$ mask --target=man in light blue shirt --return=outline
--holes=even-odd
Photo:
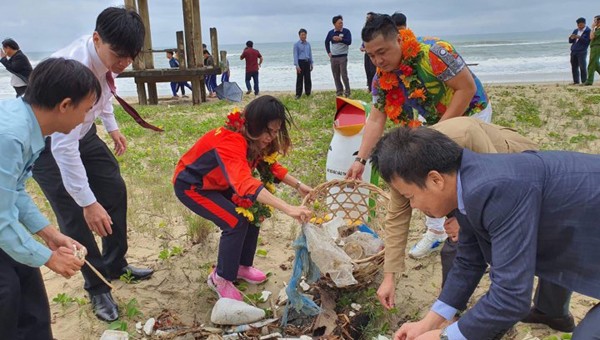
[[[297,75],[296,86],[296,99],[300,98],[302,94],[302,90],[303,82],[306,95],[310,96],[312,87],[311,72],[313,69],[313,60],[311,46],[306,40],[307,36],[307,31],[303,27],[298,32],[300,40],[295,43],[293,48],[294,64],[296,68]]]
[[[41,62],[31,74],[28,87],[24,97],[0,102],[0,198],[0,334],[3,339],[52,339],[49,304],[39,267],[43,265],[66,278],[73,276],[85,263],[75,255],[75,251],[86,253],[86,249],[76,241],[58,231],[41,213],[25,190],[25,183],[30,176],[34,162],[44,148],[44,137],[56,132],[67,133],[83,122],[86,113],[101,95],[101,88],[93,73],[81,63],[71,60],[51,58]],[[45,246],[32,237],[35,233],[45,242]]]

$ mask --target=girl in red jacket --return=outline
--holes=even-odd
[[[219,247],[217,266],[208,277],[208,284],[222,297],[243,301],[242,296],[232,282],[238,278],[256,284],[266,280],[266,275],[252,266],[257,244],[260,224],[272,214],[273,207],[299,220],[306,220],[312,212],[304,206],[292,206],[272,194],[275,189],[274,183],[282,182],[296,189],[304,196],[312,189],[289,174],[287,169],[277,162],[278,155],[286,155],[291,145],[288,129],[291,124],[291,118],[285,106],[277,99],[271,96],[262,96],[249,103],[243,112],[235,111],[229,114],[226,125],[210,131],[200,138],[195,144],[178,162],[173,179],[175,193],[182,203],[197,214],[215,223],[222,231]],[[260,179],[253,177],[254,172],[258,174]]]

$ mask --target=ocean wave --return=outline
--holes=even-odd
[[[480,42],[469,44],[463,44],[465,45],[458,44],[454,44],[463,48],[474,48],[489,47],[512,46],[540,45],[550,44],[563,43],[563,41],[555,40],[550,41],[528,42],[509,42],[511,41],[503,42],[494,41],[487,43],[489,42]]]

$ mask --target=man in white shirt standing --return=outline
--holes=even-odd
[[[121,275],[128,272],[137,280],[149,278],[154,271],[129,266],[125,258],[127,250],[127,199],[125,182],[121,176],[118,162],[108,147],[96,134],[95,120],[99,117],[114,142],[115,154],[122,155],[126,150],[126,139],[120,132],[113,112],[111,86],[114,82],[113,73],[121,73],[130,65],[143,46],[145,31],[142,20],[136,12],[122,8],[110,7],[99,14],[93,35],[80,38],[52,55],[80,61],[94,73],[102,87],[102,96],[86,116],[83,123],[68,134],[54,134],[46,142],[46,148],[35,164],[33,174],[56,214],[61,231],[83,244],[88,250],[87,260],[104,275],[110,279],[117,279]],[[94,312],[99,319],[110,322],[118,319],[118,309],[109,288],[87,265],[81,269],[85,279],[84,288],[89,292]],[[95,241],[93,232],[102,237],[102,253]]]

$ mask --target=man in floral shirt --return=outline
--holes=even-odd
[[[347,178],[361,178],[364,167],[364,160],[368,158],[372,148],[383,132],[387,117],[396,124],[418,126],[424,123],[430,125],[450,118],[462,116],[472,116],[491,123],[492,108],[481,83],[473,74],[451,44],[438,39],[430,39],[420,42],[408,28],[398,31],[391,17],[384,15],[377,15],[365,24],[362,33],[366,51],[378,68],[373,84],[373,108],[367,122],[363,139],[357,158],[348,172]],[[415,258],[424,257],[439,246],[446,238],[443,228],[444,219],[426,219],[427,230],[423,238],[408,253]]]

